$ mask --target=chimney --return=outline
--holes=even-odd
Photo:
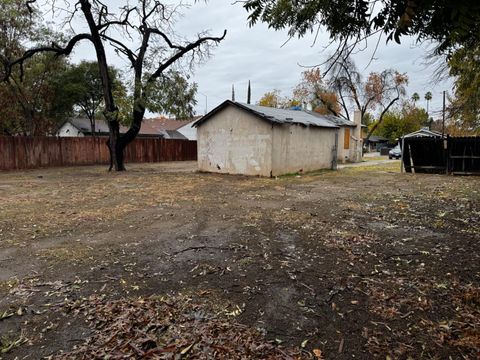
[[[362,124],[362,118],[361,111],[356,110],[355,112],[354,110],[354,122],[356,126],[352,136],[356,139],[355,154],[355,158],[352,160],[355,162],[359,162],[362,160],[363,150]]]

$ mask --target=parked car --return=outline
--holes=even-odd
[[[399,145],[397,145],[397,146],[390,150],[388,156],[389,154],[389,159],[400,159],[402,155],[401,149]]]

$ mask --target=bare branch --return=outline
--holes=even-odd
[[[168,45],[170,48],[179,50],[181,51],[185,49],[185,47],[183,46],[173,44],[172,42],[167,35],[163,32],[157,29],[149,29],[148,31],[153,34],[156,34],[161,36]]]
[[[97,27],[98,31],[103,32],[109,27],[113,25],[128,26],[132,26],[129,21],[130,14],[134,11],[138,10],[137,9],[136,7],[132,7],[134,8],[125,9],[125,15],[123,19],[119,20],[114,20],[103,23],[99,23]]]
[[[166,61],[159,66],[156,71],[152,74],[148,80],[148,82],[155,81],[159,77],[160,77],[163,71],[176,61],[183,57],[187,53],[194,50],[200,46],[204,43],[210,41],[217,43],[223,40],[227,34],[227,30],[224,30],[223,36],[219,37],[201,37],[195,42],[189,44],[175,54]]]
[[[102,39],[106,40],[110,42],[112,46],[125,55],[126,55],[130,62],[131,62],[132,66],[135,66],[137,60],[135,59],[137,58],[133,51],[130,50],[126,45],[119,41],[111,37],[104,34],[101,34]]]
[[[69,55],[73,50],[77,43],[83,40],[88,40],[92,41],[91,35],[85,33],[83,34],[79,34],[75,36],[69,41],[65,47],[61,47],[55,44],[48,46],[41,47],[30,49],[25,52],[22,57],[11,62],[6,63],[5,66],[6,73],[3,80],[6,81],[11,77],[12,68],[16,65],[20,65],[21,69],[21,73],[23,74],[23,63],[28,59],[34,56],[35,54],[45,52],[50,52],[54,53],[58,56],[65,55]]]

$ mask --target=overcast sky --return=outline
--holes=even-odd
[[[194,77],[199,86],[199,91],[207,96],[209,110],[231,96],[231,87],[234,83],[237,101],[246,101],[247,85],[250,79],[252,86],[252,102],[257,102],[264,93],[276,89],[281,90],[283,95],[288,95],[299,81],[301,72],[305,69],[299,65],[309,66],[321,63],[334,49],[323,49],[328,43],[328,34],[321,34],[314,45],[313,35],[300,39],[292,39],[286,45],[282,46],[288,38],[287,31],[274,31],[262,23],[250,28],[247,22],[248,13],[242,8],[241,4],[233,4],[224,0],[212,0],[207,3],[198,3],[192,6],[177,25],[183,34],[192,34],[203,29],[210,29],[212,34],[221,34],[224,28],[228,31],[226,39],[215,49],[213,58],[197,68]],[[451,89],[450,82],[435,85],[431,80],[433,70],[424,64],[425,48],[416,46],[413,39],[405,39],[401,45],[394,43],[385,44],[383,39],[370,67],[366,68],[373,52],[374,40],[367,50],[355,54],[354,59],[359,69],[366,75],[372,71],[381,71],[388,68],[394,68],[409,75],[408,97],[416,91],[421,95],[420,105],[426,105],[423,96],[428,91],[432,91],[433,99],[430,105],[431,113],[442,109],[442,91]],[[205,106],[205,96],[199,94],[197,111],[203,114]]]
[[[206,101],[208,110],[212,109],[223,101],[231,98],[231,86],[235,85],[236,101],[246,101],[247,85],[250,79],[252,86],[252,102],[257,102],[264,93],[276,89],[281,90],[283,96],[289,95],[300,79],[301,71],[306,70],[300,66],[311,66],[321,63],[334,49],[323,49],[328,43],[328,34],[321,34],[314,45],[313,35],[298,39],[292,39],[286,44],[282,46],[288,38],[287,31],[275,31],[260,23],[252,28],[248,26],[247,20],[248,14],[240,4],[233,4],[226,0],[211,0],[206,3],[199,1],[184,11],[184,17],[178,21],[175,28],[185,37],[195,39],[196,33],[208,29],[212,35],[221,35],[224,29],[228,31],[226,39],[215,48],[210,59],[196,68],[193,80],[198,83],[198,104],[195,110],[200,114],[205,113]],[[433,70],[424,65],[425,48],[415,45],[413,39],[405,39],[402,45],[392,43],[386,44],[383,39],[375,55],[375,59],[366,69],[375,45],[373,40],[367,49],[354,55],[354,59],[360,71],[366,76],[372,71],[381,71],[390,67],[409,75],[408,97],[416,91],[420,94],[421,99],[418,104],[424,106],[425,102],[423,96],[428,91],[432,91],[433,99],[430,105],[431,115],[438,116],[442,106],[442,90],[451,90],[451,81],[435,85],[431,79]],[[82,46],[75,51],[75,60],[92,57],[92,49]],[[113,65],[120,67],[126,64],[114,58]]]

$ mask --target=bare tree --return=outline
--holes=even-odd
[[[392,69],[387,69],[380,72],[371,72],[366,80],[363,80],[362,76],[357,69],[353,61],[347,54],[337,59],[331,64],[330,63],[332,76],[329,82],[330,87],[337,93],[339,105],[343,110],[345,118],[350,119],[349,115],[350,105],[353,103],[355,109],[360,111],[363,124],[367,112],[379,108],[380,112],[378,120],[368,133],[366,139],[367,144],[370,137],[377,127],[383,120],[385,114],[400,98],[406,94],[405,86],[408,82],[408,76]]]
[[[165,76],[166,70],[182,61],[187,60],[188,66],[192,66],[196,61],[206,59],[210,52],[210,45],[217,44],[226,37],[226,29],[222,36],[214,37],[204,32],[198,34],[193,41],[182,39],[174,32],[173,25],[182,5],[171,6],[155,0],[138,0],[135,6],[126,1],[114,11],[101,0],[85,0],[71,1],[65,0],[64,5],[69,15],[65,22],[73,26],[73,20],[79,18],[86,23],[88,31],[73,34],[64,45],[54,43],[29,49],[19,58],[5,61],[5,81],[10,77],[13,67],[21,65],[28,59],[39,53],[50,52],[60,56],[68,56],[81,41],[88,41],[93,45],[96,54],[104,97],[104,115],[108,122],[109,130],[108,144],[111,157],[111,170],[124,171],[124,150],[128,144],[134,140],[140,130],[145,111],[150,89],[152,89],[155,82]],[[106,45],[113,47],[118,55],[124,57],[131,66],[133,74],[133,102],[131,126],[125,134],[120,134],[119,112],[114,96],[112,79],[109,72]],[[31,10],[36,4],[36,0],[27,0],[24,5]],[[51,0],[54,6],[55,1]]]

